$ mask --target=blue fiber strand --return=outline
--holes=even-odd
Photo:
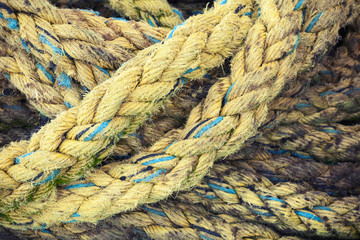
[[[298,104],[294,107],[299,108],[312,107],[313,105],[305,103],[300,103]]]
[[[15,105],[5,105],[6,108],[19,109],[21,109],[21,106]]]
[[[287,152],[287,150],[274,150],[266,149],[269,153],[274,154],[283,154]]]
[[[343,93],[347,95],[357,91],[360,91],[360,88],[354,88],[356,89],[349,90]]]
[[[287,203],[286,202],[280,199],[270,196],[266,196],[260,195],[259,197],[262,199],[276,201],[283,203]]]
[[[211,188],[215,189],[228,193],[232,194],[236,194],[235,190],[233,189],[229,189],[216,184],[210,184],[212,183],[208,184]]]
[[[21,156],[15,158],[15,164],[19,164],[21,159],[31,155],[32,154],[36,152],[34,150],[33,152],[27,153]]]
[[[161,41],[157,39],[154,38],[154,37],[144,34],[149,40],[156,44],[156,43],[160,43]]]
[[[199,67],[199,66],[195,68],[191,68],[186,71],[183,75],[190,73],[200,68]]]
[[[250,16],[251,17],[253,13],[254,12],[250,11],[243,14],[245,16]]]
[[[84,141],[88,141],[92,140],[95,136],[97,134],[103,130],[103,129],[107,127],[111,120],[107,120],[107,121],[102,122],[93,132],[84,139]]]
[[[66,101],[64,101],[64,103],[67,107],[68,108],[72,108],[73,106],[73,105]]]
[[[251,211],[259,215],[266,216],[268,217],[275,216],[274,214],[267,212],[264,213],[253,209],[250,209]]]
[[[147,182],[148,182],[153,179],[153,178],[158,176],[166,172],[166,169],[161,169],[159,170],[153,174],[152,174],[147,177],[140,179],[138,179],[134,180],[135,183],[144,182],[142,181]]]
[[[96,11],[89,9],[80,9],[78,10],[82,11],[95,14],[95,15],[99,16],[101,14],[97,11]]]
[[[107,72],[109,71],[107,71],[103,68],[102,68],[99,66],[95,64],[94,64],[96,67],[108,76],[110,77],[110,74]]]
[[[333,210],[327,207],[323,206],[317,206],[313,207],[313,209],[317,209],[321,210],[332,211],[333,213]]]
[[[310,32],[313,27],[318,21],[320,17],[323,13],[324,12],[320,12],[319,14],[315,16],[315,18],[311,21],[309,25],[306,29],[305,32]]]
[[[331,92],[325,92],[320,95],[321,96],[323,96],[331,94],[336,94],[336,92],[329,91]]]
[[[67,190],[74,189],[76,189],[84,187],[88,187],[97,186],[93,183],[81,183],[83,184],[78,184],[70,185],[64,188]]]
[[[145,166],[156,163],[161,162],[168,161],[173,159],[177,157],[171,156],[168,157],[158,158],[142,163],[142,165],[146,165]]]
[[[180,19],[184,20],[183,15],[180,11],[176,9],[172,9],[173,12],[177,14],[180,18]]]
[[[48,79],[54,83],[55,83],[55,79],[53,77],[44,67],[44,66],[39,63],[37,63],[36,66],[36,68],[40,69],[45,75]]]
[[[292,54],[297,47],[299,43],[300,38],[300,34],[298,34],[297,37],[297,39],[293,47],[289,52],[288,54],[290,54],[288,55]]]
[[[321,129],[321,131],[328,133],[335,133],[342,134],[343,132],[338,130],[332,129]]]
[[[305,217],[309,219],[314,220],[319,222],[323,222],[322,219],[321,219],[315,215],[307,212],[299,211],[295,211],[296,214],[300,216]]]
[[[167,217],[167,215],[165,213],[158,210],[146,207],[143,206],[142,209],[144,210],[160,216]]]
[[[166,151],[170,146],[176,142],[178,141],[175,141],[173,142],[166,147],[163,152],[167,152]]]
[[[198,138],[204,133],[210,129],[215,126],[223,120],[223,118],[224,117],[220,116],[218,117],[212,122],[203,127],[194,137],[194,138]]]
[[[64,55],[64,51],[61,48],[57,47],[51,43],[51,42],[47,40],[46,36],[42,34],[40,34],[39,37],[39,41],[51,47],[55,53],[59,54],[60,55]]]
[[[6,78],[9,80],[10,80],[10,75],[7,73],[5,73],[4,76]]]
[[[310,156],[302,155],[298,153],[292,151],[291,154],[294,156],[307,159],[314,159]]]
[[[19,30],[18,23],[18,21],[14,19],[10,18],[5,18],[3,14],[0,11],[0,18],[4,19],[4,20],[8,21],[8,25],[11,29],[15,30]]]
[[[200,238],[207,240],[214,240],[214,239],[206,237],[205,236],[200,234],[200,236],[199,234]]]
[[[296,10],[300,8],[304,1],[305,0],[299,0],[295,6],[293,10],[295,11]]]
[[[58,169],[56,170],[55,170],[44,180],[38,183],[34,183],[34,185],[40,185],[48,182],[54,179],[60,172],[60,170]]]
[[[223,5],[227,3],[227,0],[222,0],[220,3],[220,5]]]
[[[44,229],[40,229],[41,232],[42,230],[42,232],[51,234],[52,232],[50,230]]]
[[[79,214],[75,212],[75,213],[70,216],[71,217],[80,217],[80,214]]]
[[[120,21],[129,22],[127,19],[119,17],[112,17],[112,19]]]
[[[152,22],[150,18],[149,17],[148,22],[152,27],[156,27],[154,23]]]
[[[259,7],[258,12],[257,18],[259,18],[261,14],[261,7],[260,9]]]
[[[64,73],[62,73],[58,76],[57,77],[58,85],[64,87],[68,89],[71,89],[72,88],[71,77]]]
[[[169,39],[173,37],[173,34],[176,29],[180,26],[184,24],[184,22],[180,24],[175,26],[170,33],[167,38]]]
[[[234,83],[229,87],[228,91],[227,91],[223,101],[223,105],[226,104],[228,97],[235,83]]]

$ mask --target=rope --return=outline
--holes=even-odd
[[[111,205],[112,210],[117,211],[121,211],[133,208],[136,204],[155,201],[167,196],[171,191],[175,191],[181,188],[188,187],[199,181],[206,172],[209,165],[211,166],[213,160],[216,154],[209,152],[203,155],[202,151],[217,151],[218,157],[235,151],[244,140],[254,134],[250,130],[254,127],[258,128],[266,118],[266,113],[263,117],[259,117],[267,107],[259,107],[254,111],[258,114],[256,124],[250,120],[250,127],[248,122],[241,120],[247,117],[253,118],[254,114],[251,105],[257,106],[257,103],[239,104],[234,105],[244,98],[237,94],[239,90],[244,88],[241,84],[247,85],[251,83],[250,81],[235,82],[229,95],[226,96],[227,89],[222,90],[220,99],[225,99],[225,103],[222,109],[221,113],[225,115],[226,121],[222,120],[221,127],[217,127],[217,129],[222,129],[222,132],[228,132],[233,128],[238,128],[231,135],[234,137],[229,140],[226,139],[227,137],[219,135],[214,138],[216,144],[212,146],[207,145],[210,143],[214,143],[214,141],[208,141],[212,134],[216,134],[215,128],[213,128],[202,137],[207,141],[202,140],[200,131],[202,133],[201,129],[198,131],[191,130],[194,125],[198,121],[199,117],[193,117],[199,114],[199,110],[203,111],[203,119],[210,116],[208,114],[214,114],[207,110],[207,104],[212,103],[209,96],[214,97],[210,95],[219,93],[213,89],[225,86],[228,88],[231,86],[231,80],[240,79],[236,76],[245,74],[248,78],[257,76],[254,72],[258,66],[262,66],[261,70],[257,70],[256,72],[265,74],[263,81],[270,80],[275,76],[277,80],[270,89],[265,92],[272,93],[263,99],[257,99],[260,103],[264,102],[266,106],[277,94],[288,79],[293,77],[297,71],[308,67],[317,57],[319,53],[322,53],[324,48],[330,43],[334,41],[337,36],[337,31],[340,25],[336,22],[333,21],[334,15],[337,11],[339,14],[346,12],[352,4],[347,4],[346,7],[338,6],[326,5],[326,12],[325,9],[318,21],[319,26],[314,26],[313,18],[314,14],[307,12],[305,16],[305,25],[301,26],[303,13],[297,9],[295,10],[296,14],[292,14],[294,22],[297,18],[299,20],[295,21],[298,23],[297,27],[302,31],[300,36],[303,40],[297,45],[298,34],[295,27],[295,29],[289,29],[289,36],[285,37],[285,39],[292,39],[291,44],[286,45],[280,51],[287,50],[288,54],[285,55],[279,54],[275,51],[274,55],[267,55],[270,50],[273,51],[272,45],[268,42],[275,41],[269,36],[274,36],[276,41],[280,40],[275,38],[279,35],[273,35],[271,31],[273,26],[276,30],[276,24],[274,19],[267,19],[267,14],[265,13],[261,15],[255,24],[250,30],[245,47],[239,52],[235,58],[233,65],[236,64],[233,68],[232,78],[226,78],[220,81],[210,89],[208,97],[206,101],[193,110],[192,114],[190,115],[187,127],[185,127],[184,134],[180,135],[182,138],[186,138],[186,135],[200,135],[200,136],[195,138],[195,142],[190,138],[189,141],[177,139],[180,140],[166,149],[166,153],[170,153],[177,156],[170,159],[175,159],[175,162],[183,157],[183,158],[174,169],[173,171],[168,170],[166,173],[166,177],[157,178],[158,182],[147,182],[151,180],[150,176],[154,176],[159,175],[159,170],[163,169],[155,168],[149,163],[150,167],[146,167],[151,171],[145,172],[139,170],[143,168],[144,164],[130,164],[128,165],[124,164],[119,167],[125,169],[125,172],[118,170],[117,174],[125,174],[118,180],[114,180],[111,185],[110,189],[119,191],[114,195],[111,203],[104,200],[104,196],[110,197],[110,193],[115,194],[115,191],[111,192],[103,188],[100,193],[87,201],[83,202],[81,207],[75,203],[74,198],[72,204],[74,208],[72,209],[62,209],[61,212],[65,215],[72,215],[74,210],[78,209],[75,214],[79,215],[78,219],[83,220],[96,221],[93,216],[100,216],[99,219],[111,214],[111,211],[103,212],[103,208],[94,209],[89,206],[96,206],[92,204],[98,205],[97,201],[101,199],[102,205],[104,207],[108,207]],[[250,64],[245,61],[248,59],[252,59],[253,54],[257,54],[260,50],[264,51],[264,60],[258,61],[258,64]],[[292,6],[287,2],[280,6],[278,11],[274,9],[274,11],[282,14],[286,13],[286,9],[292,12],[296,3]],[[258,40],[257,35],[262,36],[264,46],[269,46],[269,50],[266,48],[253,49],[248,46],[256,46],[256,41]],[[239,122],[247,126],[236,127],[237,118],[230,117],[237,112],[231,108],[233,107],[239,111],[243,112]],[[202,154],[200,161],[197,165],[198,168],[192,172],[190,176],[188,175],[188,171],[183,170],[184,167],[191,171],[192,164],[196,165],[197,156],[193,156],[193,153],[200,155]],[[188,141],[193,147],[181,147],[182,151],[175,154],[174,151],[175,149]],[[56,206],[48,204],[45,211],[49,213],[55,209],[53,208],[60,208],[61,204],[59,202]],[[244,136],[237,136],[237,131],[242,129],[241,127],[250,131]],[[47,216],[44,215],[39,218],[49,222],[52,222],[50,214]],[[163,147],[160,146],[164,143],[154,145],[150,150],[165,148],[169,143]],[[259,4],[262,9],[271,9],[272,6],[267,6],[268,2]],[[328,26],[327,18],[328,14],[331,16],[331,22],[335,24],[335,25]],[[134,176],[129,173],[125,173],[127,168],[132,172],[142,173]],[[188,183],[181,182],[181,179],[188,176],[190,178]],[[38,224],[33,221],[27,222],[28,226],[32,225],[35,226]],[[282,71],[285,66],[294,68],[287,71]],[[191,152],[195,147],[200,147],[205,150],[198,150]],[[72,198],[64,197],[60,202],[63,200],[64,203]],[[299,54],[303,56],[301,60],[294,58]],[[254,89],[250,84],[246,90],[251,91]],[[265,30],[264,23],[268,32],[266,39],[264,32]],[[174,182],[180,183],[184,186],[174,186]],[[313,46],[312,50],[303,48],[306,46]],[[242,107],[249,105],[249,110],[251,111],[246,112],[247,109]],[[310,1],[308,4],[309,9],[313,9]],[[57,216],[56,221],[63,219],[56,214]],[[307,16],[311,16],[311,20],[306,20]],[[216,104],[222,106],[222,100]],[[208,164],[202,165],[204,164],[203,160],[207,160]],[[293,24],[288,24],[287,22],[286,26],[294,26]],[[151,159],[143,159],[146,161],[154,161]],[[321,29],[326,24],[328,28]],[[293,52],[294,45],[298,47]],[[313,36],[312,41],[306,41],[312,38],[309,36]],[[127,69],[127,64],[125,64],[123,68]],[[141,162],[138,157],[133,158]],[[242,72],[237,72],[242,69],[246,70]],[[240,105],[242,109],[235,108]],[[165,173],[165,171],[160,171],[160,174]],[[176,178],[176,181],[171,180],[171,178]],[[133,197],[136,192],[136,197],[132,200]],[[254,45],[253,45],[252,41],[256,40]],[[242,59],[243,56],[247,56],[247,58]],[[345,18],[340,21],[345,22]],[[185,157],[187,153],[190,157]],[[242,63],[246,66],[241,67]],[[39,207],[38,203],[33,202]],[[225,4],[221,6],[230,6]],[[281,72],[277,73],[281,68]],[[116,187],[116,189],[112,188],[112,186]],[[118,201],[114,201],[117,197]],[[234,99],[235,95],[239,97],[235,98]],[[224,145],[225,141],[228,144]],[[51,202],[50,197],[48,202]],[[131,59],[128,63],[133,61]],[[228,118],[226,114],[230,115]],[[207,124],[201,123],[205,126]],[[140,192],[142,195],[138,196]],[[325,37],[327,41],[324,41]],[[277,43],[283,43],[282,41]],[[266,61],[263,64],[262,61]],[[261,83],[255,83],[260,85]],[[260,96],[264,96],[262,93]],[[54,122],[61,117],[53,121]],[[168,165],[170,163],[164,163]],[[84,209],[88,209],[85,212]],[[308,21],[309,25],[306,24]],[[85,203],[88,204],[86,207]],[[135,169],[136,166],[138,170]],[[39,216],[34,216],[35,218]],[[277,49],[279,49],[277,45]],[[208,150],[213,149],[215,150]]]
[[[180,87],[182,81],[178,78],[185,74],[187,78],[195,79],[200,78],[210,69],[219,65],[239,47],[247,33],[246,26],[251,26],[249,17],[241,15],[249,11],[250,7],[246,6],[235,14],[231,13],[238,8],[240,2],[235,1],[228,4],[219,6],[206,14],[192,18],[175,32],[170,34],[163,44],[157,44],[142,51],[134,58],[124,64],[112,78],[94,88],[83,100],[80,105],[60,114],[51,123],[47,125],[31,138],[30,144],[16,143],[2,150],[0,160],[2,167],[16,182],[12,181],[10,189],[16,186],[21,188],[26,186],[28,193],[40,187],[34,182],[45,184],[48,188],[53,187],[52,180],[55,176],[58,178],[66,173],[65,180],[78,177],[82,172],[84,168],[90,167],[97,162],[97,158],[103,158],[110,153],[119,134],[127,135],[137,129],[141,122],[147,119],[147,115],[157,110],[163,103],[164,99]],[[50,161],[54,163],[53,167],[42,169],[38,168],[41,161]],[[168,58],[164,59],[163,51],[177,53],[176,58],[172,55],[164,54]],[[223,28],[229,29],[227,38],[223,38]],[[16,157],[22,160],[10,168]],[[195,29],[202,29],[204,31],[191,33]],[[158,73],[148,72],[152,69],[156,69]],[[11,149],[15,147],[18,150],[20,145],[21,151]],[[21,198],[27,195],[24,191]],[[200,22],[200,28],[195,22]],[[4,11],[4,16],[9,13]],[[208,25],[211,18],[212,24]],[[3,181],[8,182],[8,177]],[[8,202],[8,198],[2,202]],[[9,201],[14,202],[16,198]],[[128,86],[122,88],[118,86]]]
[[[184,19],[181,12],[178,9],[172,8],[166,0],[109,0],[112,8],[117,11],[133,20],[144,20],[154,27],[159,26],[171,28],[175,27],[177,25],[181,24]]]
[[[10,28],[6,20],[2,22],[11,32],[2,32],[5,39],[15,50],[10,56],[8,55],[0,59],[0,72],[8,73],[13,84],[28,97],[31,103],[45,115],[53,117],[59,113],[73,106],[79,105],[82,95],[92,89],[97,85],[113,75],[112,71],[116,69],[125,61],[133,57],[136,51],[143,49],[164,38],[167,31],[150,27],[147,24],[102,18],[92,13],[78,10],[58,9],[50,5],[50,9],[70,23],[59,22],[51,23],[44,21],[39,21],[35,14],[39,14],[35,8],[27,11],[27,14],[16,12],[12,22],[16,23],[16,27]],[[42,4],[46,5],[46,1],[39,1],[35,4]],[[35,59],[30,59],[29,52]],[[35,32],[38,37],[33,37]]]

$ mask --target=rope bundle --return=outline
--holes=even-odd
[[[205,14],[187,20],[184,25],[171,32],[163,42],[146,49],[124,64],[110,79],[95,87],[84,98],[79,106],[61,113],[49,124],[45,126],[27,142],[14,143],[0,152],[2,200],[3,225],[13,228],[43,228],[59,221],[97,221],[118,212],[134,209],[138,204],[155,202],[169,196],[172,192],[191,188],[207,174],[214,161],[237,151],[246,140],[258,135],[257,129],[262,129],[273,122],[271,106],[281,102],[277,96],[297,73],[309,69],[336,39],[339,27],[354,17],[345,13],[358,8],[357,2],[349,1],[346,5],[293,2],[276,3],[271,1],[259,2],[257,6],[251,1],[223,1]],[[171,131],[152,146],[124,163],[116,162],[88,174],[85,179],[57,189],[55,185],[66,183],[81,178],[86,168],[91,167],[114,150],[116,142],[132,133],[165,103],[167,98],[183,84],[185,76],[191,80],[199,78],[235,52],[230,76],[218,80],[210,89],[207,98],[191,111],[185,128]],[[330,221],[341,216],[344,222],[356,215],[356,197],[334,200],[321,193],[311,193],[312,189],[307,187],[284,184],[288,189],[296,189],[288,194],[305,193],[324,205],[336,203],[330,207],[335,213],[307,212],[314,204],[309,201],[302,207],[293,204],[283,198],[281,185],[273,190],[268,181],[247,189],[249,195],[236,192],[239,180],[235,175],[240,170],[232,170],[227,166],[218,165],[199,187],[204,187],[211,175],[218,177],[228,175],[237,180],[227,182],[241,199],[265,193],[286,203],[286,210],[279,209],[267,202],[258,205],[248,204],[277,214],[261,218],[261,222],[272,224],[279,230],[291,229],[295,232],[327,236],[358,237],[358,226],[330,228],[312,221],[309,226],[299,225],[299,221],[308,221],[302,212],[324,219],[330,217]],[[187,236],[202,237],[197,228],[176,223],[176,228],[157,226],[153,221],[145,231],[149,236],[160,239],[177,236],[182,239]],[[231,226],[223,230],[215,218],[213,231],[222,238],[237,237]],[[349,207],[346,213],[339,210],[336,204]],[[252,216],[247,209],[235,216]],[[282,142],[279,146],[290,151],[295,150]],[[358,129],[340,128],[354,134]],[[258,218],[247,217],[245,221],[258,221]],[[242,226],[249,226],[238,220],[231,220]],[[264,137],[276,139],[276,134],[269,134]],[[4,12],[5,19],[16,19]],[[218,213],[218,208],[212,206],[211,211]],[[190,194],[191,202],[199,201]],[[251,175],[244,174],[244,179],[251,179]],[[16,7],[9,1],[6,6]],[[311,131],[305,126],[304,134]],[[118,84],[127,87],[119,90]],[[231,37],[221,37],[227,32]],[[233,201],[220,197],[224,202]],[[229,213],[226,219],[235,217]],[[44,168],[42,163],[51,162]],[[283,213],[290,218],[284,220]],[[184,216],[190,215],[185,209]],[[258,17],[250,17],[258,12]],[[275,233],[269,236],[276,239]],[[168,55],[175,51],[177,55]],[[172,210],[177,207],[170,204]],[[354,84],[347,84],[350,89]],[[265,236],[264,232],[257,236]],[[282,34],[277,33],[282,28]]]

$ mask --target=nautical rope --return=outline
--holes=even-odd
[[[133,20],[144,20],[152,26],[173,28],[177,25],[181,24],[184,19],[181,12],[178,9],[172,8],[166,0],[109,0],[112,8]]]
[[[45,126],[31,138],[30,143],[19,142],[3,149],[0,155],[1,169],[7,171],[5,179],[14,178],[16,187],[27,188],[28,194],[39,188],[54,188],[53,179],[65,175],[62,181],[77,179],[84,169],[98,162],[98,158],[103,158],[111,152],[114,144],[119,136],[134,132],[143,121],[163,104],[164,100],[182,85],[181,77],[185,75],[191,79],[201,78],[207,71],[219,65],[241,45],[252,22],[250,18],[245,14],[251,10],[252,1],[245,1],[251,5],[243,5],[244,1],[235,0],[223,5],[219,5],[206,14],[191,18],[181,27],[169,34],[167,40],[162,43],[156,44],[142,51],[134,58],[124,64],[112,78],[94,88],[82,101],[80,106],[61,113],[49,124]],[[53,162],[52,166],[39,170],[42,161]],[[3,198],[2,203],[14,202],[16,193],[13,197]],[[9,20],[7,9],[9,5],[3,5],[3,14]],[[17,165],[11,166],[16,158],[22,161],[16,160]],[[11,7],[16,2],[8,1]],[[27,195],[24,191],[20,199]],[[20,5],[20,9],[26,5]]]
[[[303,12],[297,8],[297,3],[285,2],[278,6],[272,1],[259,2],[260,8],[269,10],[261,14],[249,33],[244,47],[236,56],[233,61],[232,77],[222,79],[210,89],[207,99],[192,111],[185,129],[180,132],[178,141],[167,147],[171,142],[160,141],[152,147],[146,155],[142,154],[133,158],[134,164],[120,164],[115,168],[111,168],[109,172],[116,175],[118,179],[109,178],[108,186],[100,190],[98,194],[85,200],[81,198],[71,199],[73,195],[58,197],[50,191],[44,213],[21,219],[29,226],[38,226],[45,222],[51,224],[55,222],[64,220],[68,216],[75,217],[81,221],[96,221],[117,212],[132,209],[138,204],[157,201],[167,196],[172,192],[190,187],[199,182],[215,159],[229,154],[237,150],[246,139],[256,134],[256,128],[260,127],[266,119],[267,104],[281,91],[284,84],[295,76],[296,72],[307,68],[324,53],[324,49],[336,39],[339,27],[349,20],[344,13],[359,6],[349,1],[346,6],[334,4],[320,4],[315,7],[308,1],[303,7],[314,10],[316,15],[307,10],[303,26]],[[292,12],[291,17],[280,21],[290,28],[281,36],[275,34],[277,27],[278,20],[266,15],[271,12],[280,17]],[[9,217],[14,217],[25,208],[30,210],[29,206],[19,207],[16,213],[9,213]],[[35,201],[32,205],[41,210],[43,204]],[[256,58],[258,51],[263,52],[264,59]],[[120,69],[129,69],[128,64],[137,58],[133,58]],[[249,80],[258,77],[263,81],[253,82]],[[267,86],[266,81],[274,82],[273,86]],[[72,199],[71,210],[66,202]],[[219,106],[221,111],[214,111],[215,106]],[[252,99],[254,92],[260,98]],[[213,117],[216,123],[206,120]],[[38,191],[46,190],[43,186],[39,187]],[[147,155],[151,151],[155,152],[151,157]],[[232,117],[241,112],[241,117]],[[232,86],[230,93],[226,94],[230,86]],[[264,82],[266,86],[258,87]],[[246,78],[242,81],[236,81],[241,78]],[[222,5],[228,7],[229,2]],[[61,211],[63,217],[56,211]],[[160,154],[164,149],[166,153]],[[168,161],[163,163],[165,157]],[[199,130],[194,130],[195,125]],[[107,175],[102,175],[101,180]],[[16,216],[16,221],[21,220]],[[52,122],[59,120],[61,116]],[[110,201],[105,200],[108,196]],[[95,92],[93,90],[88,96]],[[196,164],[197,168],[193,169]]]

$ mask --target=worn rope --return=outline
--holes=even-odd
[[[135,52],[163,39],[167,31],[162,29],[152,28],[146,24],[103,18],[91,13],[78,10],[58,9],[50,5],[50,9],[69,22],[56,22],[51,24],[43,19],[38,21],[36,8],[25,13],[18,13],[13,20],[14,25],[9,25],[7,20],[1,21],[11,32],[2,31],[5,40],[16,50],[0,59],[0,71],[9,74],[10,79],[17,88],[25,94],[30,101],[43,113],[52,117],[70,107],[79,105],[82,95],[110,77],[120,64],[133,57]],[[27,52],[34,56],[33,61]],[[42,1],[45,6],[47,1]],[[32,35],[35,30],[36,36]]]
[[[224,78],[210,90],[207,100],[192,111],[187,125],[176,142],[166,149],[170,142],[165,143],[160,141],[151,148],[150,151],[155,151],[157,156],[165,157],[169,158],[167,162],[161,163],[161,167],[156,166],[157,161],[147,158],[137,156],[132,160],[139,162],[136,164],[120,164],[118,168],[112,168],[112,172],[117,175],[121,175],[120,179],[111,180],[110,185],[102,189],[98,195],[88,198],[85,201],[78,199],[78,205],[72,196],[60,198],[59,201],[64,204],[52,204],[53,199],[48,196],[49,201],[43,213],[32,217],[30,221],[23,219],[28,227],[33,226],[39,226],[37,221],[34,221],[38,216],[42,223],[46,222],[50,224],[54,222],[64,220],[68,216],[75,214],[80,221],[96,221],[94,215],[98,219],[111,215],[113,210],[117,212],[130,209],[141,203],[157,201],[169,195],[171,192],[186,188],[191,186],[201,179],[215,159],[215,155],[213,151],[217,151],[217,157],[227,155],[234,151],[248,138],[256,133],[249,130],[256,130],[266,119],[266,113],[263,117],[259,117],[264,113],[264,107],[258,107],[255,111],[257,114],[255,126],[253,121],[248,122],[244,121],[247,117],[255,117],[252,112],[251,101],[249,106],[250,110],[247,114],[243,104],[237,104],[234,107],[234,102],[244,99],[236,92],[244,88],[241,84],[256,84],[250,81],[241,81],[235,82],[229,95],[226,97],[227,90],[231,85],[231,79],[236,80],[240,77]],[[325,47],[336,39],[338,30],[341,24],[347,22],[346,18],[337,23],[333,21],[335,13],[343,13],[354,7],[350,2],[346,6],[330,5],[323,4],[325,9],[321,16],[325,18],[317,18],[319,26],[314,27],[314,22],[313,15],[308,12],[305,15],[305,22],[304,26],[302,25],[303,19],[303,13],[297,9],[295,4],[291,6],[292,3],[287,2],[279,6],[278,10],[273,10],[279,13],[285,14],[288,8],[290,12],[295,10],[296,14],[290,15],[295,19],[299,18],[296,26],[302,30],[301,39],[304,39],[296,45],[298,32],[293,28],[288,29],[289,36],[285,37],[285,41],[291,36],[291,44],[285,45],[288,50],[288,54],[271,55],[266,55],[266,49],[246,47],[253,45],[252,41],[258,41],[257,35],[262,36],[264,47],[268,41],[275,39],[270,38],[272,26],[276,29],[275,19],[267,19],[266,13],[260,16],[256,23],[252,28],[247,39],[247,43],[243,50],[235,57],[232,76],[242,76],[244,72],[237,72],[238,69],[245,69],[240,64],[245,64],[248,79],[250,76],[257,77],[251,73],[252,69],[263,66],[255,72],[264,73],[265,76],[263,80],[266,81],[266,77],[271,79],[275,75],[278,80],[281,84],[276,81],[271,89],[266,92],[271,93],[268,98],[257,100],[266,104],[275,97],[285,83],[285,79],[291,79],[297,71],[307,67],[318,57],[318,54],[322,54]],[[222,118],[217,127],[209,129],[204,136],[201,136],[203,131],[194,131],[193,129],[201,115],[206,119],[211,112],[207,111],[207,105],[210,99],[222,99],[216,104],[222,108],[222,114],[227,114],[230,105],[231,109],[237,109],[243,113],[240,119],[241,125],[233,132],[229,131],[237,126],[234,124],[240,120],[236,117],[232,117],[234,110],[229,111],[229,117],[225,116],[225,122]],[[247,59],[252,59],[252,54],[256,54],[255,49],[265,51],[264,63],[258,60],[258,65],[254,64],[250,64],[241,58],[246,52]],[[212,94],[219,94],[215,89],[224,86],[227,88],[219,92],[222,97],[213,98]],[[259,4],[264,9],[271,8],[272,1]],[[278,70],[286,66],[294,68],[293,69],[275,74]],[[63,205],[66,205],[67,209],[62,209],[63,219],[57,212]],[[114,194],[111,201],[105,201],[104,196],[110,197],[109,193]],[[72,209],[69,209],[65,202],[72,199]],[[250,131],[239,136],[236,134],[242,129]],[[260,34],[265,30],[264,23],[267,26],[268,36]],[[225,135],[218,135],[214,129],[220,129]],[[330,16],[331,22],[336,25],[329,25],[326,16]],[[43,204],[34,202],[33,206],[37,205],[38,209]],[[309,9],[314,9],[310,1],[307,5]],[[200,135],[194,139],[186,139],[193,136]],[[174,153],[178,146],[181,152]],[[192,170],[192,165],[197,165],[197,169]],[[225,96],[225,103],[223,108],[221,105]],[[165,148],[166,154],[159,154]],[[307,14],[309,14],[310,19],[306,21]],[[196,162],[200,155],[200,162],[196,164]],[[101,208],[97,202],[101,199]],[[178,165],[171,171],[170,171],[176,163]],[[206,121],[201,123],[205,128]],[[97,208],[92,208],[93,204],[96,204]],[[292,24],[286,24],[286,26],[295,26]],[[300,61],[296,56],[302,56]],[[13,217],[18,214],[8,214]],[[226,138],[233,136],[230,141]],[[23,212],[19,207],[18,213]],[[269,51],[273,49],[269,44]],[[210,137],[215,141],[208,141]],[[143,162],[150,162],[144,166]],[[186,147],[182,144],[191,144]],[[106,190],[111,188],[114,192]],[[101,177],[104,181],[105,174]],[[153,177],[156,181],[150,181]],[[297,46],[292,52],[294,45]],[[187,178],[187,181],[180,181]],[[254,89],[250,87],[248,91]],[[45,189],[41,187],[37,190]],[[108,208],[105,213],[104,208]],[[57,198],[54,194],[50,195]],[[293,61],[298,64],[292,64]],[[260,96],[266,96],[261,93]],[[258,104],[253,103],[255,107]],[[237,106],[241,106],[239,110]],[[305,51],[305,46],[308,47]],[[77,209],[75,213],[73,211]],[[56,220],[54,218],[56,214]]]
[[[172,28],[180,24],[184,21],[182,14],[178,9],[172,8],[166,0],[109,0],[110,5],[113,9],[130,18],[134,20],[144,20],[154,27],[156,26],[161,27],[159,26],[165,27]]]
[[[79,107],[75,107],[61,114],[32,137],[29,143],[20,142],[3,149],[0,155],[1,169],[16,178],[16,186],[21,188],[26,186],[28,193],[40,187],[53,187],[53,179],[57,176],[58,178],[66,173],[65,179],[77,178],[82,173],[84,168],[89,167],[98,162],[97,158],[103,158],[112,151],[113,146],[120,134],[126,135],[136,130],[141,123],[145,120],[163,104],[164,100],[181,86],[182,80],[178,78],[184,75],[191,79],[197,79],[203,76],[208,70],[221,64],[226,57],[231,55],[241,44],[251,23],[249,16],[243,14],[249,12],[252,6],[240,5],[244,8],[238,9],[239,5],[243,1],[233,1],[225,5],[219,5],[211,11],[206,14],[189,19],[182,27],[171,33],[163,44],[157,44],[142,51],[134,58],[127,62],[120,68],[115,76],[94,88],[91,92],[87,94]],[[54,163],[53,167],[44,169],[37,169],[41,161],[50,161]],[[19,197],[23,199],[24,195],[15,197],[15,199],[3,198],[2,203],[12,202]],[[16,161],[16,165],[12,166],[16,157],[22,161]],[[224,38],[224,31],[229,35]],[[175,53],[170,55],[166,52]],[[14,170],[14,175],[10,173]],[[13,189],[14,185],[9,188]]]

